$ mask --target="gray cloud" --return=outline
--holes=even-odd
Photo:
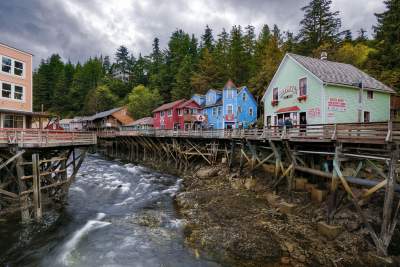
[[[160,37],[161,45],[165,47],[171,32],[177,28],[181,28],[190,33],[195,33],[198,37],[202,33],[206,24],[213,28],[215,36],[223,28],[229,29],[236,24],[244,25],[253,24],[258,30],[265,23],[270,25],[277,24],[284,30],[297,31],[302,15],[300,8],[306,4],[309,0],[227,0],[223,1],[211,0],[196,1],[174,0],[84,0],[1,0],[0,5],[0,41],[31,52],[35,55],[35,65],[53,53],[58,53],[65,59],[70,59],[74,62],[81,61],[100,54],[113,56],[115,49],[122,44],[127,46],[134,54],[150,52],[153,38]],[[370,31],[372,25],[376,22],[373,12],[380,12],[385,8],[381,0],[333,0],[333,8],[340,11],[344,29],[351,29],[354,33],[362,27]]]

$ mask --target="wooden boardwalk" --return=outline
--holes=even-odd
[[[77,146],[82,146],[95,145],[97,142],[97,138],[96,133],[92,132],[72,131],[59,131],[53,130],[31,129],[6,129],[0,128],[0,147],[6,147],[14,145],[20,148],[50,148],[54,147]]]
[[[123,136],[175,137],[195,138],[216,139],[237,139],[260,140],[272,140],[274,141],[283,140],[295,142],[330,142],[355,143],[382,144],[400,141],[400,122],[380,122],[378,123],[355,123],[333,124],[324,124],[308,125],[303,127],[297,126],[289,128],[283,127],[267,127],[263,129],[243,129],[221,130],[164,130],[160,129],[142,130],[132,130],[121,128],[121,131],[108,131],[98,132],[97,135],[104,138],[110,137]]]

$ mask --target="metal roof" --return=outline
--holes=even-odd
[[[124,126],[128,126],[143,125],[153,125],[153,118],[151,117],[146,117],[139,119],[129,124],[124,125]]]
[[[105,111],[97,113],[91,116],[90,117],[91,120],[94,120],[102,118],[109,116],[118,111],[124,108],[125,107],[119,107],[117,108],[116,108]]]
[[[164,104],[163,105],[159,107],[152,111],[155,112],[161,111],[173,108],[174,106],[179,104],[187,100],[185,99],[179,99],[181,100],[176,100],[176,101]]]
[[[349,64],[336,62],[308,57],[290,53],[287,54],[296,61],[322,81],[326,83],[340,85],[352,86],[357,87],[358,82],[362,82],[364,88],[373,89],[382,91],[390,93],[396,93],[393,89],[380,82],[354,66]]]

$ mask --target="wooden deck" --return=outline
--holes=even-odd
[[[31,129],[8,129],[0,128],[0,147],[17,146],[20,148],[39,148],[54,147],[77,146],[86,146],[93,145],[97,143],[97,138],[96,133],[92,132],[74,131],[57,131],[53,130]]]
[[[105,131],[96,133],[99,137],[108,138],[123,136],[177,137],[194,138],[232,139],[265,140],[286,140],[294,142],[331,142],[336,141],[346,143],[360,143],[383,144],[390,142],[400,142],[400,123],[396,122],[380,122],[378,123],[357,123],[335,124],[326,124],[308,125],[302,128],[298,126],[289,128],[283,127],[270,127],[262,129],[244,129],[222,130],[200,130],[196,131],[151,129],[153,130],[126,130],[123,128],[119,131]]]

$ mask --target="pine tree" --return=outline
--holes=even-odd
[[[209,52],[212,52],[214,48],[214,40],[212,32],[212,30],[207,24],[204,33],[201,37],[201,42],[202,40],[201,47],[202,49],[206,48]]]
[[[256,98],[260,100],[263,94],[265,89],[268,85],[272,79],[279,65],[282,60],[284,54],[279,45],[279,41],[276,36],[272,36],[268,41],[267,45],[265,47],[263,55],[260,59],[261,63],[261,68],[255,76],[250,79],[250,88],[255,96]]]
[[[114,67],[114,70],[118,71],[124,76],[129,76],[130,74],[130,70],[134,60],[134,57],[131,56],[130,58],[128,49],[124,46],[120,46],[117,50],[115,55],[116,63]]]
[[[229,74],[230,78],[238,84],[243,84],[247,82],[247,78],[249,74],[249,69],[248,65],[246,61],[246,57],[243,36],[242,31],[240,26],[233,26],[230,35],[229,57],[228,58]]]
[[[221,84],[227,80],[222,80],[218,68],[212,55],[207,48],[204,48],[201,59],[200,59],[198,64],[197,71],[192,75],[191,80],[191,84],[193,88],[195,93],[205,94],[208,90],[208,89],[221,87]]]
[[[180,67],[175,77],[175,81],[173,85],[173,87],[171,91],[172,100],[176,100],[186,98],[186,99],[190,99],[193,93],[193,91],[191,85],[191,80],[193,64],[191,55],[186,55],[182,62]]]
[[[377,45],[377,54],[372,54],[371,59],[375,61],[373,67],[375,73],[380,73],[380,78],[390,86],[400,90],[400,36],[399,32],[400,26],[400,0],[386,0],[385,3],[387,10],[376,15],[378,22],[374,29],[376,35]]]
[[[341,26],[341,19],[337,16],[339,16],[339,11],[331,12],[331,0],[312,0],[309,4],[305,6],[301,9],[304,13],[304,17],[300,23],[301,28],[297,37],[300,41],[301,45],[301,49],[304,53],[309,54],[315,49],[319,47],[324,43],[328,43],[337,42],[339,38],[339,30]]]

